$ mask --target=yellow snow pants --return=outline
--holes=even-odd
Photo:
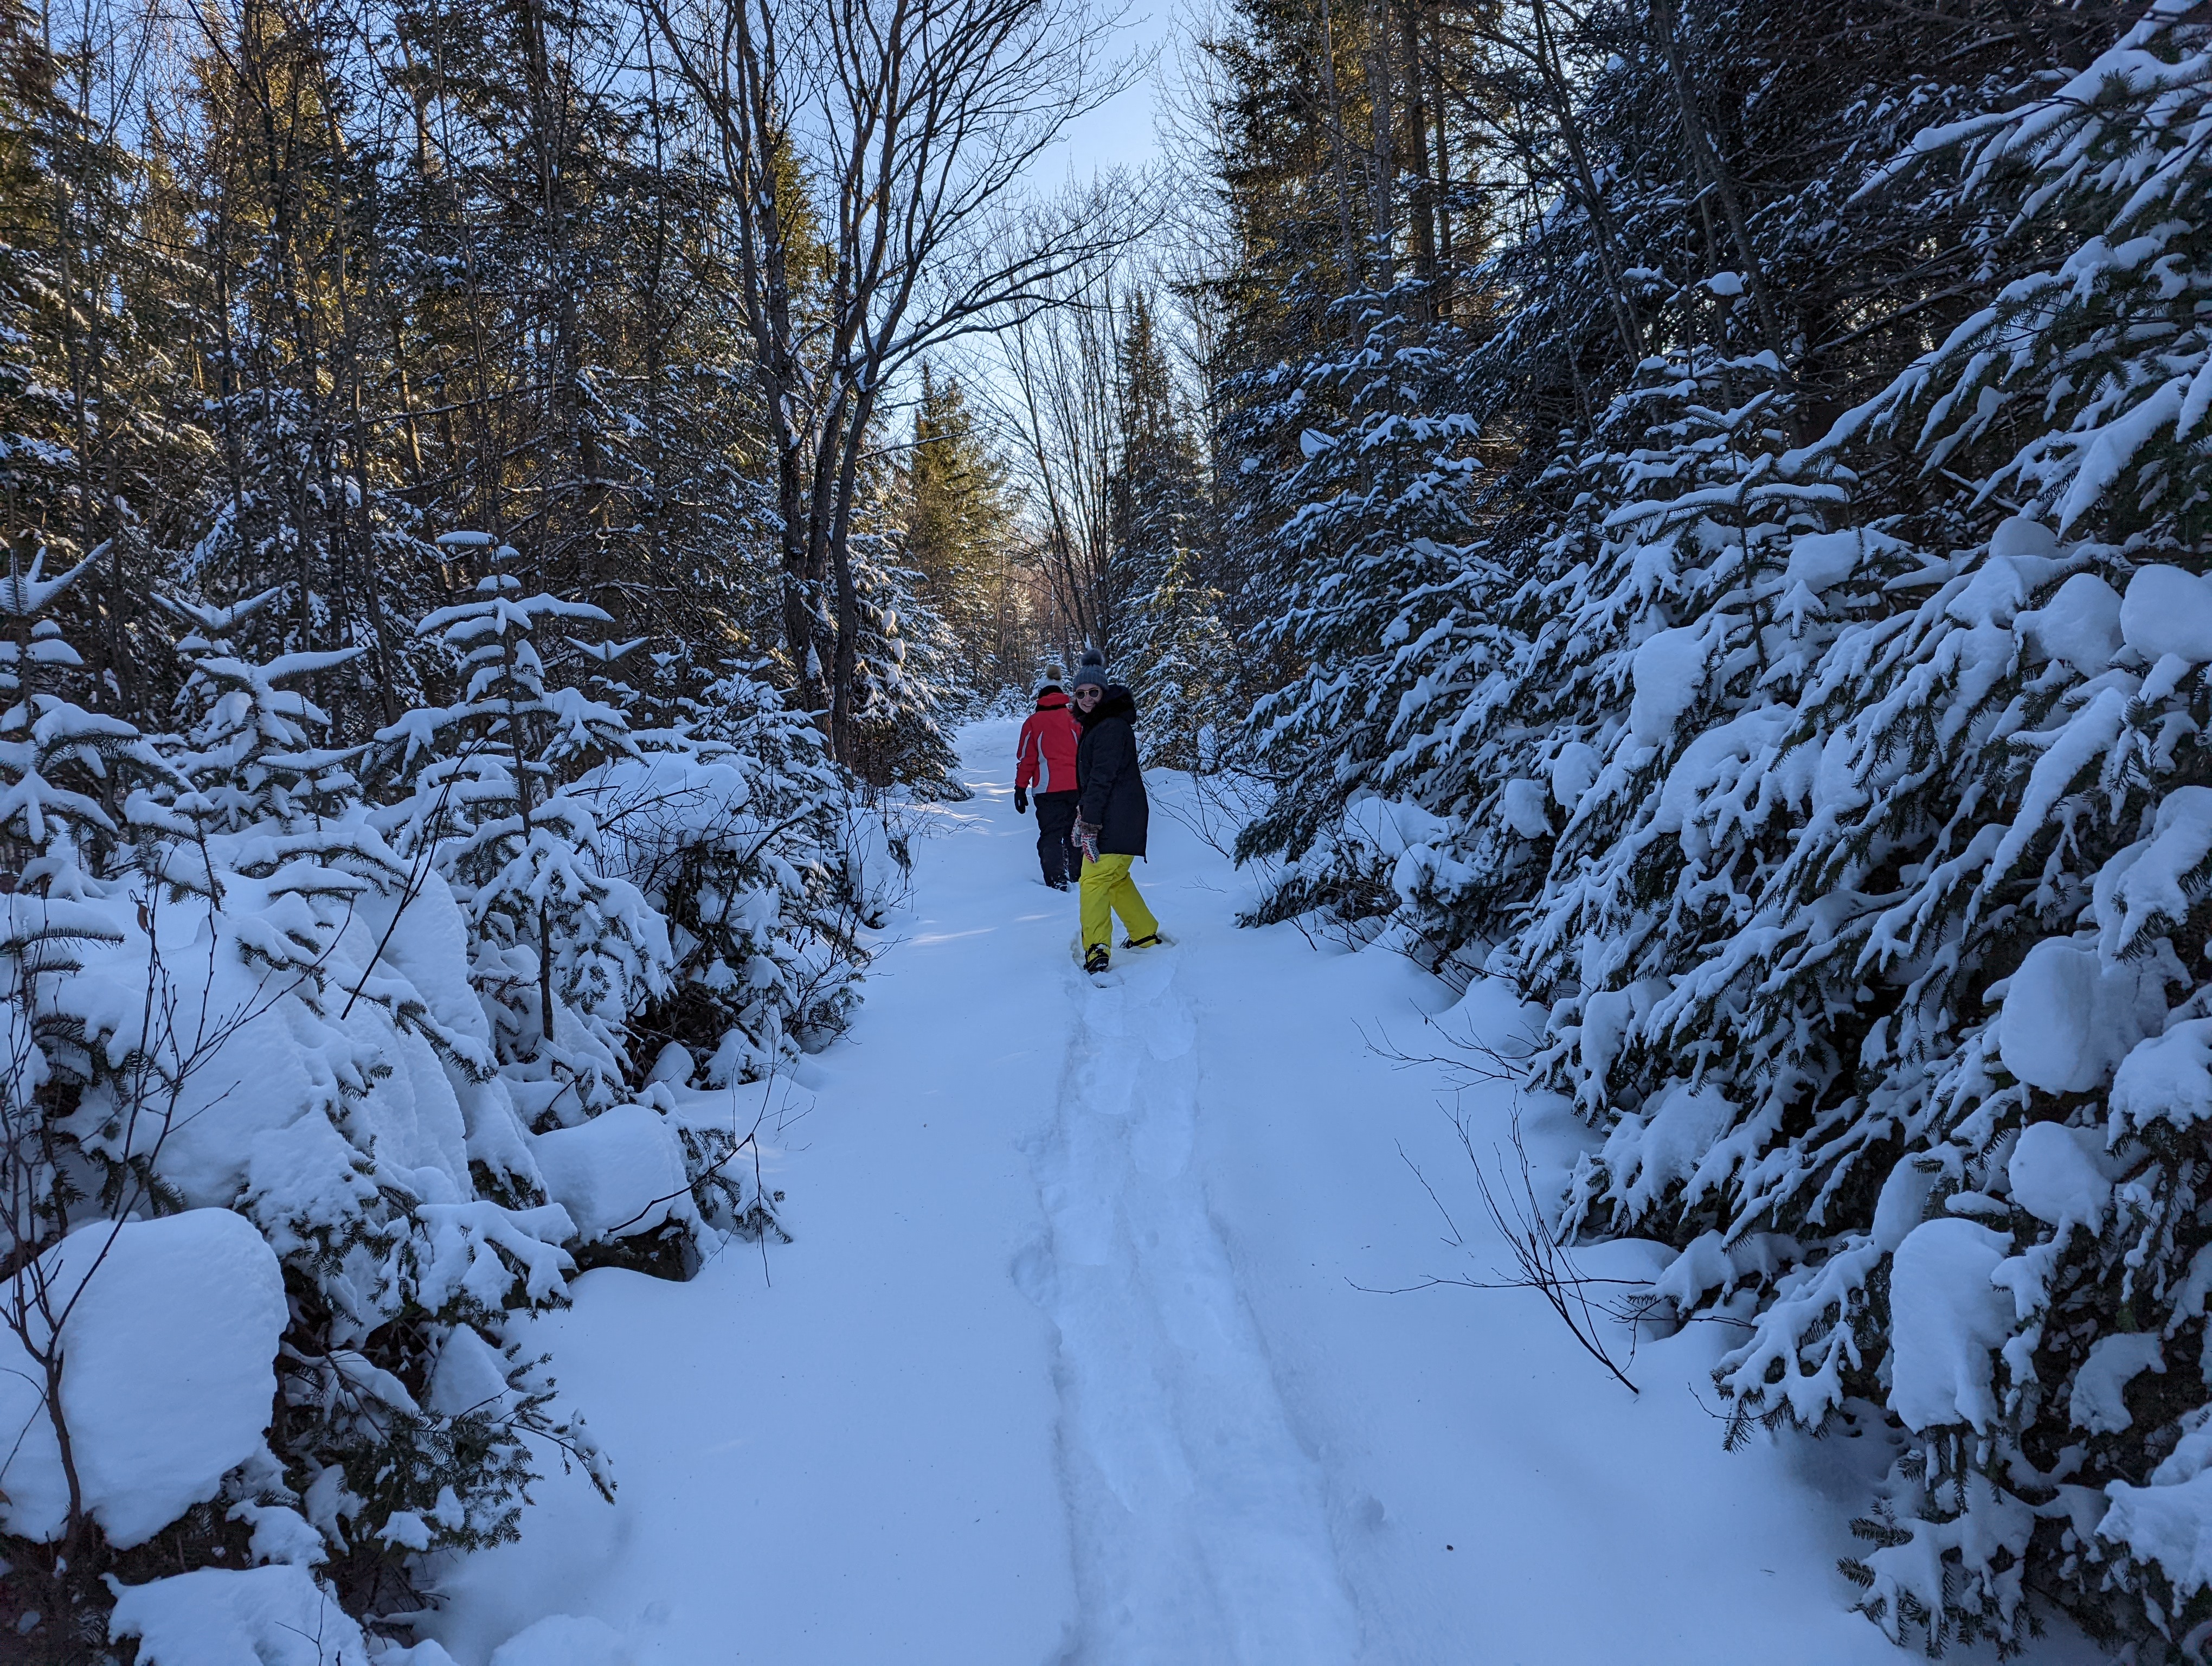
[[[1083,863],[1079,885],[1079,900],[1082,934],[1085,949],[1112,943],[1111,915],[1119,915],[1129,939],[1141,939],[1156,933],[1159,927],[1129,873],[1133,858],[1127,854],[1106,854]]]

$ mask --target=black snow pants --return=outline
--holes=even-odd
[[[1043,878],[1048,884],[1068,883],[1080,877],[1080,859],[1073,848],[1069,837],[1076,816],[1080,795],[1077,790],[1037,793],[1033,799],[1039,830],[1037,847]]]

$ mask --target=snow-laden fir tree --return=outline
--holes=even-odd
[[[162,773],[160,761],[135,726],[119,717],[86,709],[75,696],[84,682],[85,661],[65,638],[52,610],[94,564],[97,551],[63,572],[48,574],[46,551],[21,535],[6,539],[7,572],[0,586],[0,851],[11,888],[61,895],[73,894],[100,866],[118,836],[120,797],[137,779]]]
[[[1397,872],[1440,916],[1512,868],[1510,837],[1540,851],[1541,880],[1497,960],[1551,1006],[1537,1066],[1606,1135],[1574,1177],[1568,1227],[1668,1238],[1680,1249],[1656,1292],[1684,1310],[1721,1304],[1751,1329],[1716,1373],[1740,1417],[1819,1427],[1880,1404],[1904,1428],[1907,1450],[1863,1527],[1864,1607],[1893,1636],[2026,1638],[2033,1592],[2056,1596],[2100,1633],[2184,1645],[2212,1614],[2199,1560],[2207,1252],[2199,1124],[2212,1100],[2203,1038],[2212,792],[2199,738],[2211,716],[2212,589],[2199,570],[2208,346],[2196,313],[2209,276],[2197,218],[2207,82],[2203,28],[2160,11],[2082,74],[2012,110],[1929,135],[1917,162],[1964,150],[1964,190],[2009,205],[1984,231],[1992,263],[2030,252],[2038,263],[1814,447],[1790,452],[1757,398],[1696,397],[1607,470],[1582,512],[1595,559],[1566,562],[1500,692],[1489,824],[1436,831]],[[1899,514],[1887,446],[1901,442],[1970,487]],[[1695,383],[1753,384],[1748,363],[1692,360]]]
[[[514,553],[480,532],[444,534],[441,543],[455,550],[489,550],[489,570],[469,599],[425,616],[417,630],[447,648],[462,684],[453,703],[413,710],[376,738],[389,769],[409,781],[410,796],[382,818],[402,853],[428,852],[470,918],[472,976],[495,1020],[500,1054],[534,1123],[574,1125],[618,1097],[628,1064],[625,1029],[629,1012],[666,989],[668,948],[664,925],[632,883],[599,872],[597,824],[588,802],[567,790],[575,777],[601,758],[634,749],[620,709],[549,678],[544,655],[556,649],[555,631],[574,623],[607,623],[603,610],[542,593],[526,594],[519,578],[502,569]]]
[[[858,625],[854,635],[852,738],[854,771],[869,788],[900,787],[915,798],[959,800],[970,795],[958,778],[958,759],[948,729],[973,696],[963,684],[953,637],[944,619],[921,593],[921,574],[896,564],[896,546],[887,532],[855,532],[850,545]]]
[[[2207,1269],[2201,1121],[2212,1111],[2203,967],[2212,860],[2203,734],[2212,637],[2202,556],[2206,416],[2203,25],[2160,6],[2081,72],[2045,73],[2006,108],[1960,120],[1961,92],[1932,79],[1874,90],[1847,115],[1848,179],[1876,134],[1924,128],[1895,171],[1851,198],[1827,179],[1750,225],[1755,240],[1787,228],[1786,261],[1883,219],[1957,227],[1988,293],[1900,376],[1807,447],[1803,350],[1761,313],[1705,161],[1703,246],[1660,235],[1667,182],[1625,149],[1596,179],[1605,203],[1538,222],[1587,319],[1617,300],[1638,368],[1618,394],[1589,381],[1587,350],[1522,307],[1473,360],[1510,348],[1531,377],[1556,349],[1582,421],[1514,502],[1488,506],[1474,556],[1382,610],[1357,535],[1304,586],[1353,623],[1291,686],[1331,727],[1252,848],[1297,852],[1297,814],[1315,830],[1277,895],[1279,907],[1389,908],[1439,955],[1485,956],[1548,1007],[1535,1065],[1604,1135],[1572,1179],[1566,1228],[1667,1239],[1680,1250],[1655,1293],[1680,1311],[1719,1308],[1747,1329],[1717,1374],[1740,1418],[1803,1425],[1886,1414],[1906,1451],[1862,1526],[1863,1606],[1894,1637],[2026,1639],[2041,1594],[2114,1639],[2199,1650],[2212,1604],[2201,1561]],[[1597,133],[1722,119],[1697,100],[1711,59],[1670,91],[1663,43],[1650,34],[1595,72]],[[1593,245],[1609,235],[1639,260],[1611,285]],[[1683,35],[1717,40],[1721,9],[1705,9]],[[1812,366],[1839,381],[1850,353]]]
[[[8,1382],[27,1419],[9,1458],[0,1526],[18,1577],[44,1581],[55,1626],[98,1626],[111,1576],[128,1584],[195,1562],[293,1568],[312,1605],[319,1567],[356,1608],[405,1599],[409,1558],[512,1535],[524,1481],[555,1453],[599,1464],[580,1427],[550,1409],[550,1384],[504,1335],[511,1313],[561,1298],[575,1223],[545,1198],[528,1137],[495,1079],[490,1026],[468,982],[463,921],[447,890],[384,845],[335,755],[314,748],[322,714],[283,684],[319,662],[255,666],[222,651],[227,611],[179,604],[200,668],[191,733],[153,744],[35,685],[74,657],[58,636],[31,625],[33,688],[9,660],[9,691],[46,744],[9,756],[18,838],[37,848],[4,904],[0,972],[9,988],[3,1166],[9,1245],[3,1347],[88,1371],[100,1353],[74,1297],[57,1304],[43,1271],[69,1263],[77,1233],[118,1245],[83,1287],[106,1279],[84,1315],[129,1310],[138,1236],[151,1220],[242,1215],[271,1286],[286,1292],[259,1395],[242,1410],[196,1400],[191,1379],[171,1384],[184,1454],[194,1427],[243,1420],[249,1444],[209,1457],[152,1516],[102,1493],[97,1476],[120,1475],[105,1426],[55,1408],[99,1405],[95,1389],[66,1400],[11,1365]],[[54,789],[57,762],[94,762],[126,802],[115,817],[88,794]],[[32,572],[8,589],[12,611],[35,611],[57,587]],[[495,1171],[522,1207],[511,1210],[477,1196],[474,1176]],[[171,1371],[169,1332],[144,1330],[145,1371]],[[244,1286],[210,1268],[209,1300],[235,1302]],[[77,1466],[58,1488],[65,1438]],[[141,1552],[150,1526],[162,1529],[159,1553]],[[172,1244],[221,1240],[198,1227]]]
[[[353,665],[368,651],[363,648],[283,654],[264,665],[241,656],[236,638],[255,617],[283,604],[286,592],[274,587],[237,605],[214,606],[170,597],[155,598],[164,611],[186,628],[175,652],[189,668],[178,702],[182,727],[176,738],[176,766],[191,789],[178,807],[208,831],[235,832],[258,822],[292,829],[342,812],[361,796],[355,769],[362,749],[329,749],[316,743],[328,730],[330,717],[300,689],[285,685]]]
[[[854,871],[851,832],[857,809],[817,728],[755,674],[762,668],[733,664],[695,697],[682,698],[666,726],[634,731],[636,752],[598,766],[579,785],[601,821],[605,862],[633,880],[668,922],[672,957],[669,988],[639,1012],[633,1028],[653,1048],[684,1047],[687,1068],[653,1071],[716,1086],[757,1079],[830,1043],[848,1023],[866,954],[857,931],[872,915],[866,875]]]
[[[1268,538],[1284,581],[1273,605],[1280,610],[1247,647],[1303,668],[1290,683],[1256,702],[1249,720],[1253,757],[1271,783],[1270,802],[1239,837],[1238,856],[1280,855],[1286,869],[1257,917],[1279,920],[1324,904],[1353,921],[1395,907],[1387,860],[1362,829],[1346,827],[1346,810],[1375,794],[1391,711],[1405,691],[1397,666],[1431,622],[1420,601],[1441,599],[1467,559],[1476,425],[1454,406],[1449,329],[1417,326],[1407,315],[1412,295],[1361,292],[1347,296],[1338,310],[1356,326],[1355,338],[1255,378],[1247,445],[1257,450],[1267,429],[1294,435],[1302,461],[1273,490],[1284,513]]]
[[[1235,653],[1220,616],[1224,598],[1211,580],[1208,560],[1209,506],[1194,435],[1180,406],[1152,301],[1141,289],[1133,299],[1120,345],[1118,448],[1109,483],[1112,546],[1108,569],[1118,598],[1113,614],[1120,622],[1117,674],[1139,694],[1147,761],[1186,769],[1212,763],[1214,747],[1200,738],[1234,727],[1224,705]]]
[[[1772,357],[1698,347],[1648,359],[1585,442],[1566,447],[1536,485],[1560,503],[1558,519],[1531,541],[1528,575],[1512,583],[1473,565],[1419,635],[1410,617],[1392,628],[1408,643],[1400,673],[1409,687],[1388,729],[1393,744],[1377,791],[1441,812],[1462,830],[1400,863],[1393,882],[1412,906],[1401,917],[1443,956],[1510,933],[1534,894],[1547,898],[1546,912],[1493,964],[1547,983],[1598,933],[1626,964],[1699,934],[1699,920],[1725,910],[1750,875],[1685,877],[1679,866],[1698,846],[1657,792],[1696,742],[1698,768],[1723,774],[1778,723],[1849,599],[1824,592],[1837,564],[1863,555],[1863,534],[1826,535],[1823,514],[1844,496],[1831,468],[1806,479],[1782,476],[1791,397]],[[1682,918],[1649,919],[1650,898],[1668,897]]]

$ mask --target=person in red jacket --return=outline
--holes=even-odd
[[[1034,790],[1039,828],[1037,847],[1044,882],[1056,890],[1066,891],[1081,867],[1069,838],[1079,803],[1076,756],[1079,730],[1060,685],[1059,667],[1051,666],[1036,696],[1036,710],[1022,726],[1018,748],[1015,803],[1018,812],[1027,813],[1029,798]]]

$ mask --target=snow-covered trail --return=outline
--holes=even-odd
[[[1057,1325],[1062,1452],[1079,1597],[1074,1659],[1114,1666],[1180,1659],[1264,1666],[1328,1666],[1355,1658],[1358,1619],[1335,1564],[1319,1469],[1293,1435],[1261,1341],[1205,1200],[1195,1158],[1199,1103],[1196,1018],[1176,984],[1180,949],[1129,954],[1112,988],[1073,990],[1078,1017],[1055,1116],[1030,1147],[1049,1231],[1016,1274]]]
[[[1012,724],[988,723],[963,736],[975,801],[932,812],[941,836],[919,842],[915,897],[873,970],[854,1031],[803,1071],[776,1164],[794,1243],[732,1249],[689,1285],[595,1271],[536,1333],[617,1468],[614,1505],[557,1472],[539,1484],[520,1541],[465,1559],[443,1574],[444,1609],[424,1626],[465,1666],[674,1666],[749,1660],[779,1666],[1676,1666],[1771,1660],[1802,1666],[1901,1666],[1833,1568],[1884,1459],[1871,1438],[1722,1451],[1705,1371],[1724,1339],[1707,1326],[1643,1349],[1636,1398],[1596,1372],[1536,1298],[1512,1292],[1369,1292],[1499,1265],[1433,1069],[1395,1067],[1362,1034],[1432,1050],[1420,1026],[1449,996],[1395,956],[1316,952],[1292,930],[1235,927],[1248,882],[1162,806],[1188,784],[1154,780],[1153,858],[1137,874],[1176,945],[1117,958],[1117,984],[1097,989],[1073,965],[1073,903],[1036,881],[1033,823],[1011,809]],[[1440,1021],[1495,1037],[1524,1020],[1508,1000],[1481,990]],[[1502,1093],[1467,1103],[1479,1132],[1502,1139],[1511,1107]],[[1578,1135],[1532,1113],[1538,1156],[1558,1161]],[[1474,1247],[1457,1253],[1407,1159],[1419,1166]],[[592,1626],[516,1636],[553,1614],[585,1615]],[[1596,1268],[1639,1264],[1626,1244]]]

